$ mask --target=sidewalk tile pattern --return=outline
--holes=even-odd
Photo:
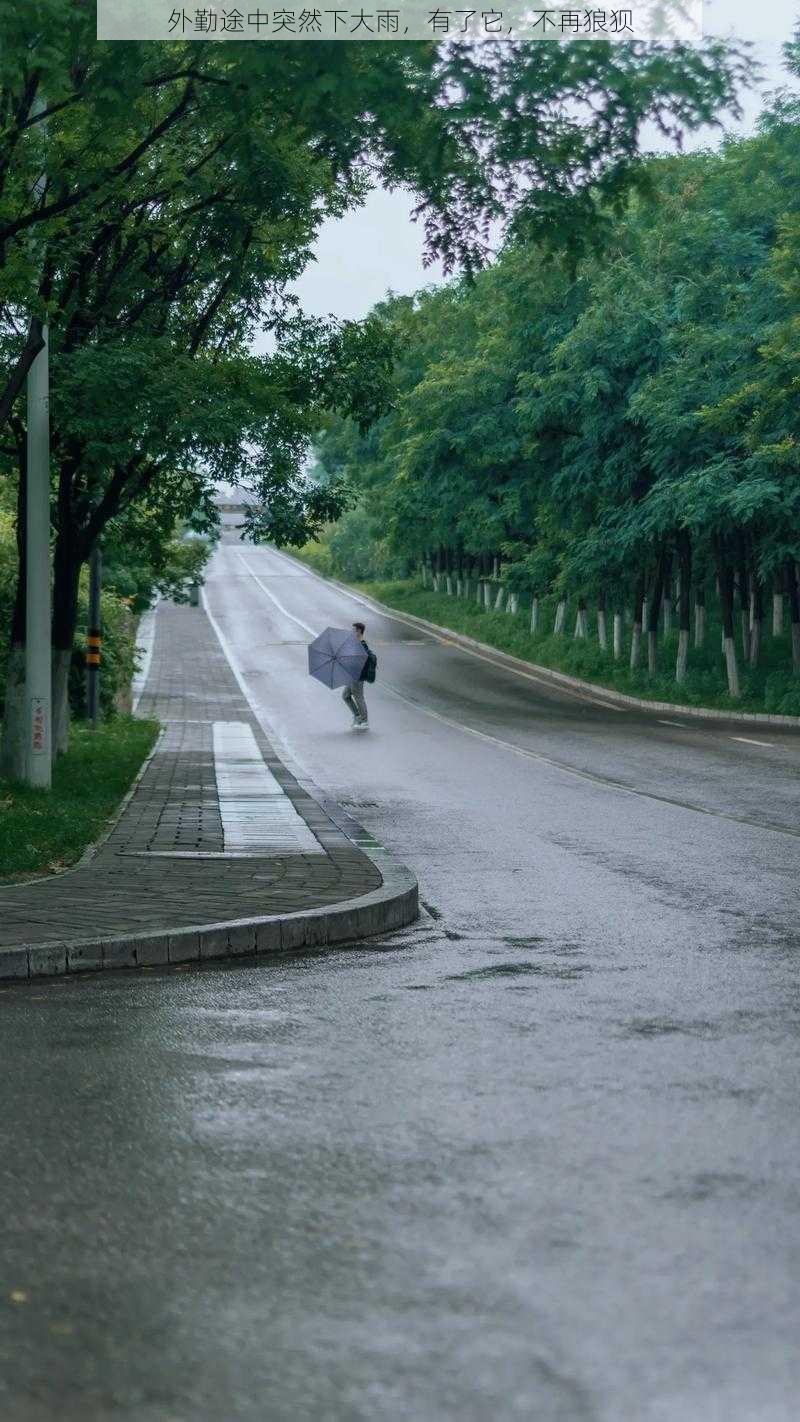
[[[291,913],[332,905],[370,892],[381,886],[380,872],[345,832],[346,821],[334,810],[338,822],[296,781],[276,755],[241,692],[202,608],[161,604],[158,610],[152,659],[138,714],[159,718],[166,732],[119,820],[91,862],[59,876],[29,884],[0,887],[0,947],[43,944],[76,945],[88,940],[121,938],[266,915]],[[213,723],[247,722],[266,764],[316,839],[315,852],[227,859],[185,857],[190,853],[221,853],[224,843],[214,764]],[[161,857],[175,851],[180,858]]]

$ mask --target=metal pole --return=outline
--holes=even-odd
[[[48,325],[42,325],[44,346],[30,368],[27,380],[26,598],[25,712],[26,726],[26,779],[30,785],[49,790],[52,776],[52,692],[51,623],[49,351]],[[44,193],[46,181],[43,173],[36,182],[35,191],[39,197]],[[44,96],[40,93],[35,100],[34,113],[44,109]]]
[[[50,499],[49,360],[48,327],[42,326],[44,347],[31,366],[27,382],[26,644],[26,779],[30,785],[47,789],[51,787],[52,730]]]
[[[86,687],[87,713],[94,729],[97,725],[99,705],[99,688],[102,636],[101,613],[102,557],[100,546],[95,546],[90,558],[89,573],[89,612],[86,648]]]

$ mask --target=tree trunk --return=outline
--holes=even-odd
[[[476,602],[478,606],[482,605],[484,593],[484,586],[481,580],[479,579],[476,584]]]
[[[739,600],[743,658],[746,663],[750,657],[750,581],[746,567],[742,563],[739,569],[737,583]]]
[[[68,693],[69,667],[72,655],[77,618],[78,592],[81,563],[75,543],[74,531],[70,527],[60,529],[56,539],[53,564],[54,574],[53,597],[52,644],[54,678],[53,693],[53,756],[65,753],[69,744],[69,704]]]
[[[453,583],[451,574],[448,572],[445,577],[445,588],[448,596],[453,596]]]
[[[795,567],[793,560],[787,560],[785,567],[791,626],[792,664],[793,674],[800,674],[800,598]]]
[[[726,664],[729,694],[733,698],[739,699],[740,693],[736,647],[734,633],[734,570],[726,564],[723,546],[716,540],[715,547],[715,558],[717,563],[718,581],[723,623],[723,648]]]
[[[607,629],[606,606],[605,596],[603,595],[598,599],[597,616],[597,631],[598,643],[601,649],[606,651],[608,647]]]
[[[681,532],[678,537],[678,548],[679,570],[678,577],[679,595],[678,606],[679,632],[675,679],[678,684],[685,682],[688,668],[688,655],[690,638],[691,612],[692,550],[690,537],[687,533]]]
[[[630,670],[638,669],[641,653],[642,623],[645,603],[644,598],[644,578],[640,577],[637,582],[635,592],[633,622],[630,658]]]
[[[588,614],[585,599],[580,598],[578,602],[574,637],[578,639],[586,639],[588,632]]]
[[[72,652],[65,649],[54,650],[52,656],[52,740],[54,756],[66,753],[69,747],[70,714],[69,697],[69,676],[72,659]]]
[[[533,637],[537,635],[539,615],[539,598],[535,595],[533,595],[531,605],[530,632]]]
[[[42,321],[38,318],[31,318],[25,344],[0,395],[0,431],[4,428],[12,414],[13,408],[26,383],[27,377],[34,362],[44,347],[43,330]]]
[[[668,635],[672,629],[672,591],[673,561],[671,552],[666,558],[663,579],[662,593],[663,619],[663,626],[664,636]]]
[[[622,655],[623,633],[623,614],[619,611],[615,611],[613,615],[613,630],[612,634],[613,642],[613,657],[615,661],[620,660]]]
[[[553,635],[563,635],[566,610],[566,600],[562,598],[557,605],[553,630]]]
[[[783,631],[783,621],[784,599],[783,591],[777,578],[776,578],[773,591],[772,616],[772,633],[774,637],[782,636]]]
[[[0,775],[11,780],[21,780],[25,777],[27,753],[25,705],[26,579],[26,451],[23,443],[20,450],[16,519],[16,536],[18,560],[17,578],[9,632],[9,649],[6,679],[2,744],[0,748]]]
[[[657,671],[657,645],[659,618],[666,573],[670,560],[670,554],[664,553],[659,558],[657,563],[652,592],[648,605],[647,634],[648,648],[648,672],[652,677]]]
[[[705,605],[705,591],[702,586],[698,586],[695,597],[695,620],[694,643],[695,649],[702,649],[705,642],[706,610]]]
[[[485,609],[490,610],[492,606],[492,589],[491,585],[488,581],[484,583]]]
[[[760,658],[763,637],[764,605],[763,587],[758,577],[753,575],[751,587],[752,591],[751,611],[750,660],[751,666],[757,666]]]
[[[503,607],[505,596],[505,590],[501,584],[497,591],[494,604],[494,611],[501,611]]]
[[[746,606],[739,609],[739,620],[742,625],[742,655],[746,662],[750,660],[750,608]]]

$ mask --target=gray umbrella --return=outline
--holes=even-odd
[[[309,673],[330,688],[342,687],[358,680],[366,662],[367,653],[363,645],[352,631],[328,627],[308,647]]]

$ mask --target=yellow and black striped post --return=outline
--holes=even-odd
[[[93,726],[97,725],[99,706],[99,686],[102,638],[100,596],[102,576],[102,559],[100,550],[98,546],[93,550],[90,560],[89,611],[85,658],[86,670],[86,688],[87,714]]]

